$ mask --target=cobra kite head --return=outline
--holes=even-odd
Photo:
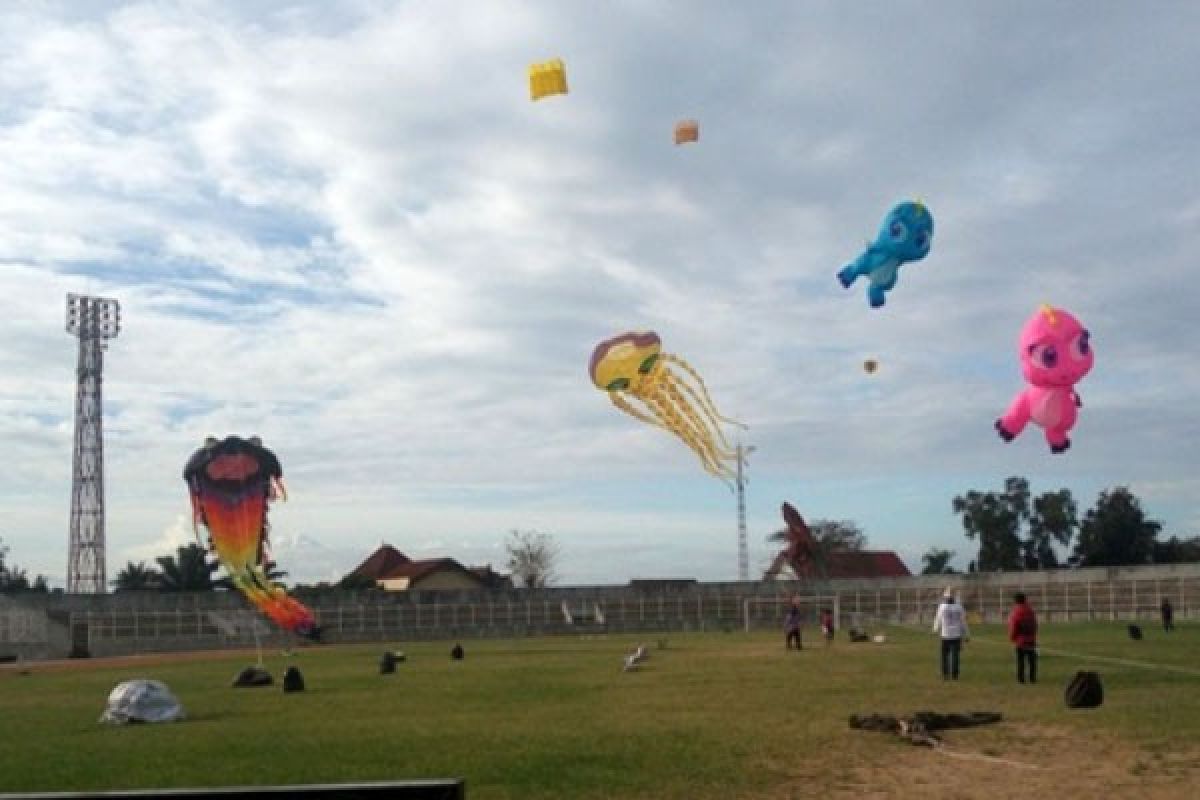
[[[184,469],[183,478],[191,486],[204,485],[230,492],[236,492],[255,485],[270,485],[271,481],[282,477],[281,465],[274,453],[263,446],[259,437],[255,436],[245,439],[232,434],[221,441],[209,435],[202,446],[190,457]]]

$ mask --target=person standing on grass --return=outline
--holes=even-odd
[[[1170,632],[1174,630],[1173,619],[1173,608],[1168,598],[1164,597],[1161,602],[1160,611],[1164,631]]]
[[[1017,679],[1020,683],[1026,683],[1026,666],[1030,683],[1037,683],[1037,640],[1038,624],[1036,616],[1024,593],[1016,592],[1013,598],[1014,604],[1007,621],[1008,635],[1016,649]]]
[[[958,680],[960,671],[960,655],[962,643],[969,640],[969,629],[967,624],[965,608],[957,602],[952,588],[947,588],[937,611],[933,625],[933,633],[941,635],[941,667],[943,680]]]
[[[820,617],[820,624],[823,637],[827,646],[832,643],[835,634],[833,615],[830,609],[822,609]]]
[[[785,644],[786,649],[791,649],[793,640],[794,640],[796,650],[802,650],[801,631],[801,612],[798,603],[794,599],[785,620],[785,631],[786,635]]]

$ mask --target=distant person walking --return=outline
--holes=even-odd
[[[1029,683],[1037,683],[1037,664],[1038,660],[1037,645],[1038,624],[1035,612],[1029,604],[1024,593],[1016,592],[1013,597],[1014,604],[1007,621],[1008,635],[1010,640],[1016,647],[1017,679],[1019,683],[1025,683],[1027,667]]]
[[[1168,598],[1164,597],[1161,602],[1160,611],[1164,631],[1170,632],[1174,630],[1173,617],[1173,608]]]
[[[801,631],[801,611],[797,602],[793,601],[785,620],[785,647],[792,650],[792,643],[795,642],[795,649],[799,650],[802,649]]]
[[[933,633],[941,635],[941,668],[943,680],[958,680],[960,672],[960,659],[961,647],[964,641],[969,641],[969,629],[967,623],[965,609],[956,600],[953,589],[947,588],[937,611],[933,625]]]

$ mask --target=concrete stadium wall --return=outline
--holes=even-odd
[[[1156,617],[1161,597],[1170,597],[1179,618],[1200,616],[1200,565],[1192,564],[857,580],[698,583],[635,588],[628,586],[591,586],[499,591],[453,590],[398,593],[371,591],[298,595],[316,614],[325,642],[442,640],[563,634],[608,634],[743,629],[748,598],[777,598],[779,603],[755,603],[753,615],[758,624],[775,625],[791,595],[838,597],[843,625],[863,619],[909,624],[930,621],[945,587],[952,586],[974,618],[994,623],[1005,617],[1014,591],[1025,591],[1045,621],[1092,619],[1146,619]],[[294,639],[265,622],[235,591],[190,594],[131,592],[100,595],[28,594],[0,597],[0,656],[15,655],[23,659],[63,658],[72,654],[98,656],[189,650],[292,646]],[[567,624],[564,606],[578,624]]]

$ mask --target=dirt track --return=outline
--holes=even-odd
[[[257,659],[259,651],[253,648],[243,649],[190,651],[178,652],[142,654],[123,656],[35,661],[20,661],[12,663],[0,664],[0,673],[9,672],[48,672],[95,669],[121,668],[131,666],[148,666],[170,663],[183,663],[229,659],[239,656],[247,656]]]
[[[1024,726],[1000,748],[972,746],[969,736],[957,736],[944,753],[928,748],[897,744],[883,759],[848,770],[836,783],[819,794],[832,800],[898,800],[917,797],[921,800],[1027,800],[1031,798],[1052,798],[1056,800],[1191,800],[1197,796],[1200,783],[1200,748],[1186,755],[1141,751],[1113,737],[1079,734],[1066,729]],[[755,800],[778,800],[813,797],[815,774],[801,781],[755,796]]]

